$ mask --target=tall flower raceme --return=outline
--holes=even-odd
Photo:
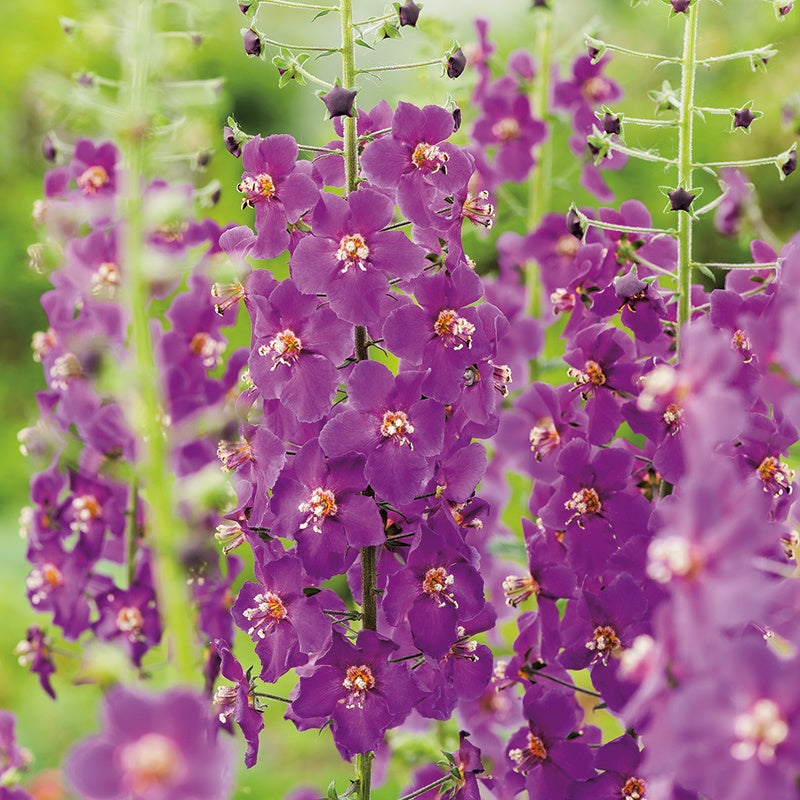
[[[420,7],[406,2],[383,17],[355,23],[351,1],[342,0],[341,73],[333,84],[312,73],[305,49],[275,43],[260,28],[271,3],[243,3],[245,51],[255,57],[274,47],[281,81],[316,82],[338,138],[317,149],[284,134],[249,137],[232,122],[225,145],[242,159],[241,204],[253,209],[254,229],[178,219],[152,229],[137,221],[146,252],[192,264],[191,276],[148,279],[147,292],[170,298],[166,324],[147,323],[162,381],[157,411],[168,435],[170,471],[187,486],[219,466],[230,475],[236,500],[225,508],[185,501],[179,511],[206,538],[192,550],[192,590],[205,657],[206,702],[182,688],[156,697],[117,687],[107,697],[105,732],[75,748],[65,768],[73,788],[86,797],[228,796],[227,750],[206,724],[242,729],[248,768],[256,765],[265,702],[283,702],[297,729],[329,729],[337,750],[356,765],[356,780],[342,796],[371,797],[372,761],[386,763],[402,726],[417,736],[454,718],[462,731],[442,765],[421,764],[402,797],[715,798],[790,795],[797,781],[798,705],[790,681],[797,662],[794,477],[786,456],[797,437],[795,318],[800,246],[752,243],[752,262],[697,264],[692,253],[692,218],[722,208],[725,233],[742,212],[741,183],[724,173],[725,196],[697,209],[691,155],[696,67],[739,58],[773,58],[769,49],[699,59],[696,26],[704,0],[669,4],[686,31],[681,57],[654,56],[681,67],[681,92],[663,86],[652,95],[663,117],[645,121],[616,110],[621,88],[603,74],[608,52],[649,56],[593,39],[564,80],[515,52],[504,77],[492,80],[486,24],[472,59],[478,76],[468,148],[454,142],[462,112],[407,102],[357,109],[358,74],[420,64],[356,69],[354,44],[374,31],[376,42],[418,22]],[[80,141],[69,164],[48,176],[40,218],[54,223],[66,257],[44,302],[52,328],[34,339],[49,382],[38,398],[43,421],[24,435],[24,448],[45,458],[25,521],[33,566],[27,585],[34,607],[50,613],[68,640],[91,634],[124,648],[137,666],[170,627],[169,594],[162,609],[165,548],[156,546],[158,489],[120,468],[152,446],[110,392],[104,359],[124,363],[143,320],[113,300],[134,280],[136,213],[129,180],[136,153]],[[551,216],[534,197],[522,232],[514,222],[497,238],[497,276],[470,260],[464,219],[485,229],[510,219],[507,184],[542,185],[548,146],[542,103],[569,117],[575,155],[590,156],[582,182],[604,202],[610,196],[596,169],[639,156],[678,171],[666,199],[679,224],[660,228],[641,202]],[[565,383],[527,382],[528,362],[540,354],[545,326],[563,317]],[[626,125],[650,125],[677,129],[678,158],[670,159],[625,144]],[[521,552],[507,528],[508,470],[533,480]],[[54,667],[49,639],[34,627],[17,650],[49,692]],[[250,348],[226,355],[225,332],[242,302],[252,323]],[[789,176],[796,156],[792,147],[775,158],[703,165],[707,171],[772,163]],[[462,71],[464,54],[457,47],[434,63],[450,78]],[[694,270],[725,273],[725,288],[709,291],[692,281]],[[293,670],[299,679],[286,698],[263,689]],[[154,204],[176,192],[157,182],[140,189]],[[746,103],[731,116],[734,131],[758,118]],[[534,3],[541,34],[551,25],[549,3]],[[206,551],[214,527],[228,567]],[[271,271],[270,258],[287,255],[290,273]],[[239,578],[246,548],[252,550],[253,573]],[[70,224],[76,212],[91,230]]]

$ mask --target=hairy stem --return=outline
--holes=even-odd
[[[697,61],[698,3],[693,3],[688,10],[685,21],[683,51],[681,62],[681,101],[679,117],[678,170],[678,186],[688,190],[692,184],[693,165],[692,158],[695,82]],[[678,328],[677,353],[680,358],[682,334],[682,328],[689,323],[691,312],[692,234],[693,219],[689,213],[678,211]]]
[[[127,295],[131,316],[131,342],[135,357],[132,403],[141,449],[137,465],[138,484],[147,503],[147,542],[153,551],[156,589],[164,630],[170,639],[173,661],[182,679],[189,681],[194,678],[194,635],[191,616],[187,611],[186,576],[179,555],[182,527],[173,512],[174,480],[171,474],[163,422],[163,410],[158,370],[154,360],[148,311],[149,285],[145,270],[146,257],[142,185],[145,162],[144,152],[149,122],[146,97],[150,68],[153,0],[138,0],[131,9],[127,21],[123,46],[121,103],[125,111],[120,138],[122,161],[125,166],[122,185],[120,216],[127,221],[122,233],[121,262],[126,265]]]

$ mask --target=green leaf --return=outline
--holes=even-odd
[[[327,800],[339,800],[339,796],[337,791],[335,787],[335,782],[336,781],[332,780],[327,788],[327,792],[326,796]]]
[[[321,17],[325,16],[331,13],[334,9],[325,9],[327,10],[322,10],[317,13],[312,19],[312,22],[316,20]]]
[[[359,37],[354,40],[356,44],[371,50],[376,49],[372,45],[365,41],[363,38]]]

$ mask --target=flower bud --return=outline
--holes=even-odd
[[[241,145],[237,140],[233,130],[230,126],[225,126],[223,130],[223,136],[225,147],[233,156],[237,158],[241,157]]]
[[[674,211],[682,211],[689,212],[692,203],[697,195],[689,192],[684,187],[679,187],[667,194],[669,199],[670,209]]]
[[[342,116],[353,117],[353,108],[357,90],[346,89],[340,85],[336,85],[320,98],[325,105],[331,119]]]
[[[245,52],[249,55],[254,56],[259,56],[262,48],[260,37],[255,31],[248,27],[242,34]]]
[[[454,127],[453,132],[458,131],[461,125],[462,121],[462,113],[460,107],[456,107],[452,110],[452,114],[454,122]]]
[[[466,66],[467,60],[465,55],[459,46],[456,50],[449,55],[446,68],[447,76],[453,79],[458,78],[463,72]]]
[[[50,135],[46,135],[42,142],[42,153],[46,161],[55,162],[57,155],[57,149]]]
[[[413,0],[406,0],[406,2],[399,6],[397,10],[398,10],[399,21],[401,26],[410,26],[415,27],[422,8],[416,4]]]

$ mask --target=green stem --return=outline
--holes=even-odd
[[[138,540],[139,536],[138,523],[139,489],[139,484],[138,480],[135,476],[131,485],[131,495],[128,513],[129,515],[127,529],[127,552],[126,556],[127,564],[127,575],[129,588],[133,585],[135,577],[135,561],[138,548]]]
[[[442,785],[448,780],[449,776],[445,776],[433,782],[397,799],[400,800],[411,800],[424,794],[429,791]]]
[[[692,159],[696,60],[698,28],[698,3],[694,3],[689,7],[685,20],[683,50],[681,62],[681,102],[679,116],[678,171],[678,185],[688,190],[692,185],[693,163]],[[677,353],[679,358],[681,351],[681,328],[689,323],[691,315],[692,229],[693,220],[689,213],[678,211],[678,326]]]
[[[438,58],[425,61],[393,65],[382,65],[356,70],[356,74],[364,74],[383,71],[393,71],[420,68],[444,63],[442,58]]]
[[[747,50],[711,57],[696,61],[698,65],[706,65],[751,57],[752,56],[761,56],[766,58],[770,58],[779,52],[773,48],[771,44],[758,48]]]
[[[678,162],[674,159],[663,157],[649,151],[628,147],[617,141],[609,141],[610,149],[616,152],[641,160],[660,163],[670,166],[676,166]],[[622,122],[626,122],[625,117]]]
[[[142,185],[144,174],[144,151],[148,129],[147,88],[150,66],[153,0],[139,0],[133,6],[127,19],[126,38],[123,44],[121,103],[127,112],[119,140],[124,166],[119,217],[126,220],[121,246],[121,263],[125,264],[128,284],[127,298],[131,314],[131,343],[135,356],[132,406],[142,449],[137,465],[138,482],[147,501],[147,543],[153,549],[156,591],[165,634],[170,639],[173,662],[183,680],[190,681],[196,678],[194,666],[194,633],[186,588],[186,578],[179,551],[183,529],[173,511],[174,483],[170,470],[166,439],[164,434],[159,372],[154,360],[148,311],[150,296],[145,267],[146,259],[144,215]]]
[[[679,63],[680,59],[674,57],[634,50],[616,45],[603,42],[602,44],[605,50],[619,53],[625,55],[654,60],[666,63]]]
[[[766,269],[777,269],[781,266],[779,261],[774,261],[770,262],[755,263],[727,262],[692,262],[692,267],[703,267],[713,269],[723,269],[727,270],[736,269],[745,269],[749,270]]]
[[[375,631],[377,627],[377,613],[375,589],[376,581],[376,547],[364,547],[360,552],[362,571],[362,629]],[[356,70],[353,16],[353,0],[341,0],[340,13],[341,27],[342,85],[345,89],[355,89]],[[356,190],[358,183],[358,144],[355,118],[346,116],[343,119],[345,169],[345,196]],[[372,753],[364,752],[355,755],[355,771],[358,788],[358,800],[370,800],[371,790]],[[368,356],[368,338],[365,326],[356,326],[354,333],[355,356],[358,361],[366,360]]]
[[[623,125],[628,124],[639,125],[645,127],[676,127],[678,123],[676,119],[661,119],[641,118],[625,116],[623,115],[622,119]]]
[[[536,30],[535,51],[538,55],[539,65],[532,89],[531,98],[532,111],[534,118],[544,120],[548,113],[549,104],[552,51],[553,9],[545,8],[536,13]],[[545,212],[550,206],[550,200],[553,134],[552,125],[545,140],[535,151],[536,164],[532,178],[529,184],[527,230],[531,231],[539,225]],[[529,294],[529,314],[537,319],[541,317],[541,289],[538,263],[530,263],[526,273],[526,283]]]
[[[333,84],[322,79],[301,67],[295,63],[293,69],[309,81],[321,86],[329,90],[333,88]]]
[[[748,167],[768,165],[776,165],[778,156],[751,159],[710,162],[699,162],[692,165],[693,167],[702,168],[739,167]]]
[[[255,28],[252,28],[257,32],[262,43],[295,51],[301,52],[305,51],[314,52],[322,52],[326,53],[331,52],[336,52],[335,48],[320,46],[304,45],[290,44],[270,39],[263,35],[261,31]]]
[[[257,14],[259,8],[263,5],[272,5],[309,10],[324,11],[330,11],[335,12],[340,10],[338,6],[332,6],[311,4],[300,2],[293,2],[290,0],[261,0],[256,11]]]

